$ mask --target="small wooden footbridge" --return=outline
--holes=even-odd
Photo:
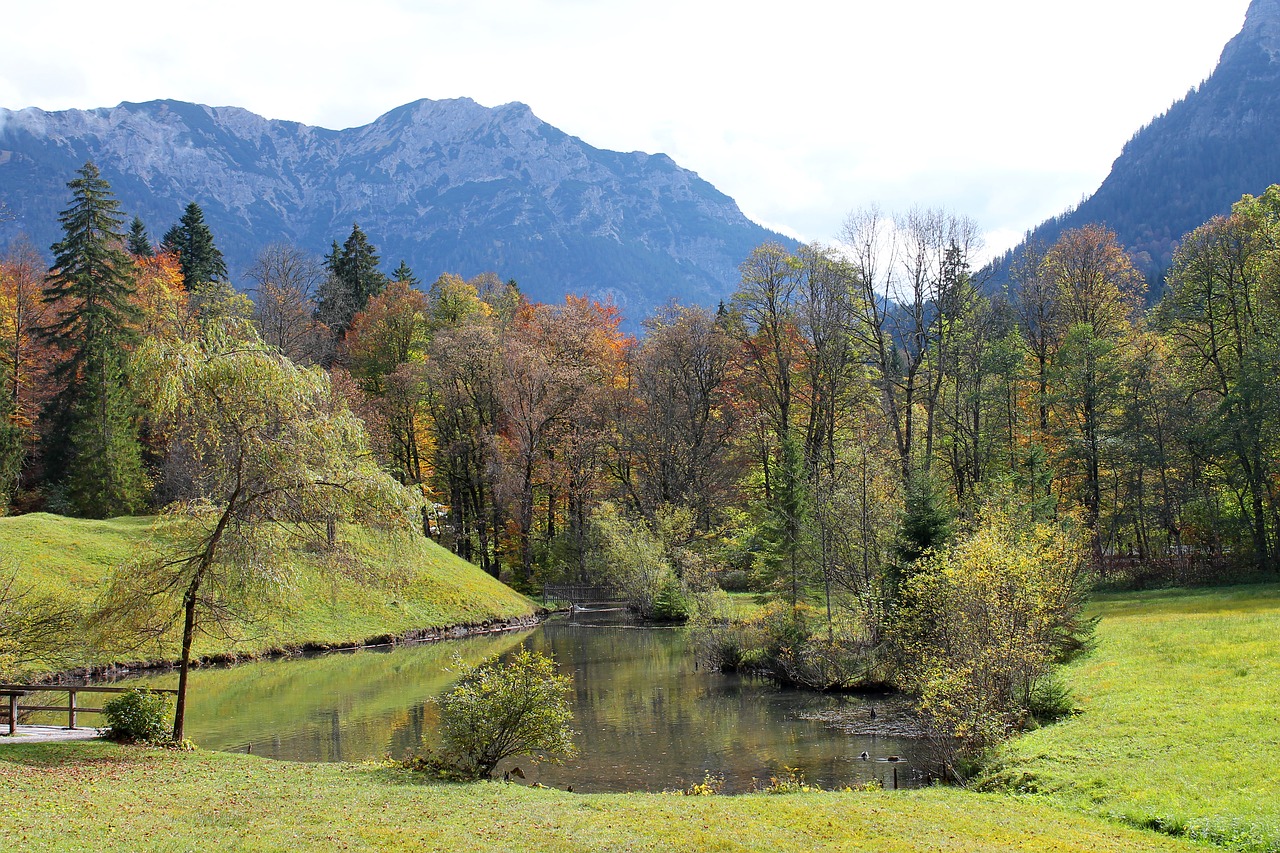
[[[542,601],[544,605],[566,604],[573,608],[581,609],[604,605],[620,606],[627,604],[627,598],[619,588],[607,585],[579,583],[581,584],[545,584],[542,591]]]
[[[87,713],[101,714],[104,708],[81,706],[78,698],[80,694],[118,694],[128,692],[136,688],[63,685],[0,684],[0,735],[19,737],[26,735],[43,735],[29,739],[50,739],[47,735],[50,730],[74,733],[89,731],[96,733],[96,728],[79,726],[79,715]],[[65,728],[49,726],[19,726],[22,716],[31,712],[66,713],[67,724]],[[176,694],[177,690],[148,688],[150,692]],[[53,704],[60,695],[66,695],[65,703]],[[39,701],[28,701],[26,697],[41,697]]]

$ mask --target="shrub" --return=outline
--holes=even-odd
[[[753,786],[758,793],[773,794],[788,794],[813,792],[822,790],[819,786],[807,783],[802,769],[783,766],[783,774],[771,776],[768,783],[762,786],[754,779]]]
[[[106,738],[123,743],[160,743],[168,740],[170,734],[168,722],[168,695],[143,689],[133,689],[104,703],[103,713],[107,723]]]
[[[708,770],[704,772],[703,782],[694,784],[682,790],[683,796],[714,796],[722,793],[725,785],[725,777],[721,774],[714,774]]]
[[[950,549],[921,559],[903,591],[903,607],[895,633],[906,664],[905,680],[919,697],[919,707],[945,773],[955,776],[982,751],[1029,724],[1034,705],[1061,709],[1069,700],[1046,687],[1054,665],[1085,648],[1092,624],[1081,617],[1087,589],[1083,537],[1067,523],[1027,525],[1000,511],[993,511],[981,520],[981,526]]]
[[[757,611],[749,618],[738,620],[700,614],[692,631],[693,644],[700,661],[722,671],[746,671],[758,674],[785,685],[821,690],[843,689],[880,682],[883,678],[877,658],[856,626],[840,619],[828,628],[819,611],[806,604],[791,605],[783,601],[775,601]]]
[[[442,751],[427,750],[409,764],[447,778],[476,779],[489,777],[499,762],[508,757],[527,755],[554,763],[575,753],[568,696],[572,679],[557,672],[553,658],[523,648],[508,661],[496,658],[469,669],[439,701]]]

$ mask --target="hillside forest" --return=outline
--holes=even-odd
[[[264,245],[237,290],[196,203],[154,244],[140,219],[129,222],[91,162],[72,179],[51,268],[40,248],[17,240],[0,256],[0,500],[13,514],[37,510],[93,518],[153,514],[181,505],[198,525],[282,518],[321,523],[337,510],[300,501],[287,476],[254,496],[271,511],[221,512],[251,492],[241,421],[217,445],[197,439],[216,414],[256,396],[256,416],[271,422],[310,405],[328,425],[274,433],[274,471],[305,463],[309,442],[344,455],[363,486],[343,489],[349,503],[367,493],[455,552],[525,592],[563,581],[621,584],[644,616],[686,617],[707,589],[762,591],[830,648],[857,649],[857,674],[825,654],[772,656],[778,678],[825,688],[886,677],[875,660],[887,637],[924,637],[938,625],[911,602],[967,606],[956,566],[984,565],[982,553],[1031,549],[1040,561],[1109,584],[1200,582],[1280,570],[1280,394],[1280,187],[1272,187],[1184,236],[1157,303],[1124,247],[1101,225],[1077,228],[1016,258],[1008,287],[993,287],[974,270],[979,236],[973,221],[944,211],[851,213],[839,247],[763,244],[743,260],[737,294],[716,309],[673,303],[644,320],[640,337],[623,334],[615,307],[571,296],[561,304],[533,303],[495,273],[466,280],[445,272],[428,283],[402,262],[391,271],[358,223],[321,259],[284,244]],[[1038,628],[1055,654],[1078,641],[1075,610]],[[742,665],[741,652],[722,636],[709,640],[722,666]],[[1056,582],[1074,596],[1075,576],[1018,580],[1019,590]]]

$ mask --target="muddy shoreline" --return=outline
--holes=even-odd
[[[529,616],[436,628],[422,628],[396,634],[380,634],[360,640],[338,643],[309,642],[296,645],[275,647],[260,652],[230,653],[208,655],[192,660],[192,668],[224,666],[253,661],[272,660],[333,652],[441,641],[533,629],[552,612],[541,609]],[[179,667],[179,662],[171,660],[146,660],[93,665],[66,670],[33,680],[34,685],[78,685],[89,681],[112,680],[127,677],[173,671]]]

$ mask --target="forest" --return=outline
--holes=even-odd
[[[358,224],[321,259],[282,243],[264,246],[237,290],[195,202],[155,245],[136,216],[130,225],[91,162],[72,181],[51,268],[40,248],[17,241],[0,256],[0,499],[12,514],[40,510],[92,519],[163,512],[195,528],[194,541],[255,550],[260,541],[231,534],[256,521],[312,527],[333,540],[335,518],[411,525],[523,592],[566,580],[618,585],[647,618],[694,618],[707,655],[720,666],[762,669],[780,680],[829,690],[880,682],[912,687],[952,735],[981,722],[980,744],[1020,725],[1049,667],[1087,641],[1079,607],[1087,588],[1215,582],[1280,571],[1280,520],[1275,463],[1280,431],[1275,369],[1280,332],[1280,186],[1250,197],[1183,237],[1157,303],[1124,247],[1101,225],[1074,229],[1014,260],[1009,285],[996,287],[976,268],[980,237],[973,221],[941,210],[851,213],[840,246],[762,244],[745,259],[734,299],[713,309],[673,302],[627,336],[616,307],[570,296],[560,305],[532,303],[500,275],[439,275],[428,285],[401,261],[391,274]],[[965,643],[996,612],[1026,616],[1012,631],[1029,645],[996,667]],[[728,623],[717,610],[719,590],[753,590],[775,601],[752,624]],[[199,552],[182,577],[192,599],[202,582]],[[970,677],[961,690],[945,677],[960,660]],[[997,706],[957,709],[956,692]],[[307,487],[338,484],[332,501]]]

